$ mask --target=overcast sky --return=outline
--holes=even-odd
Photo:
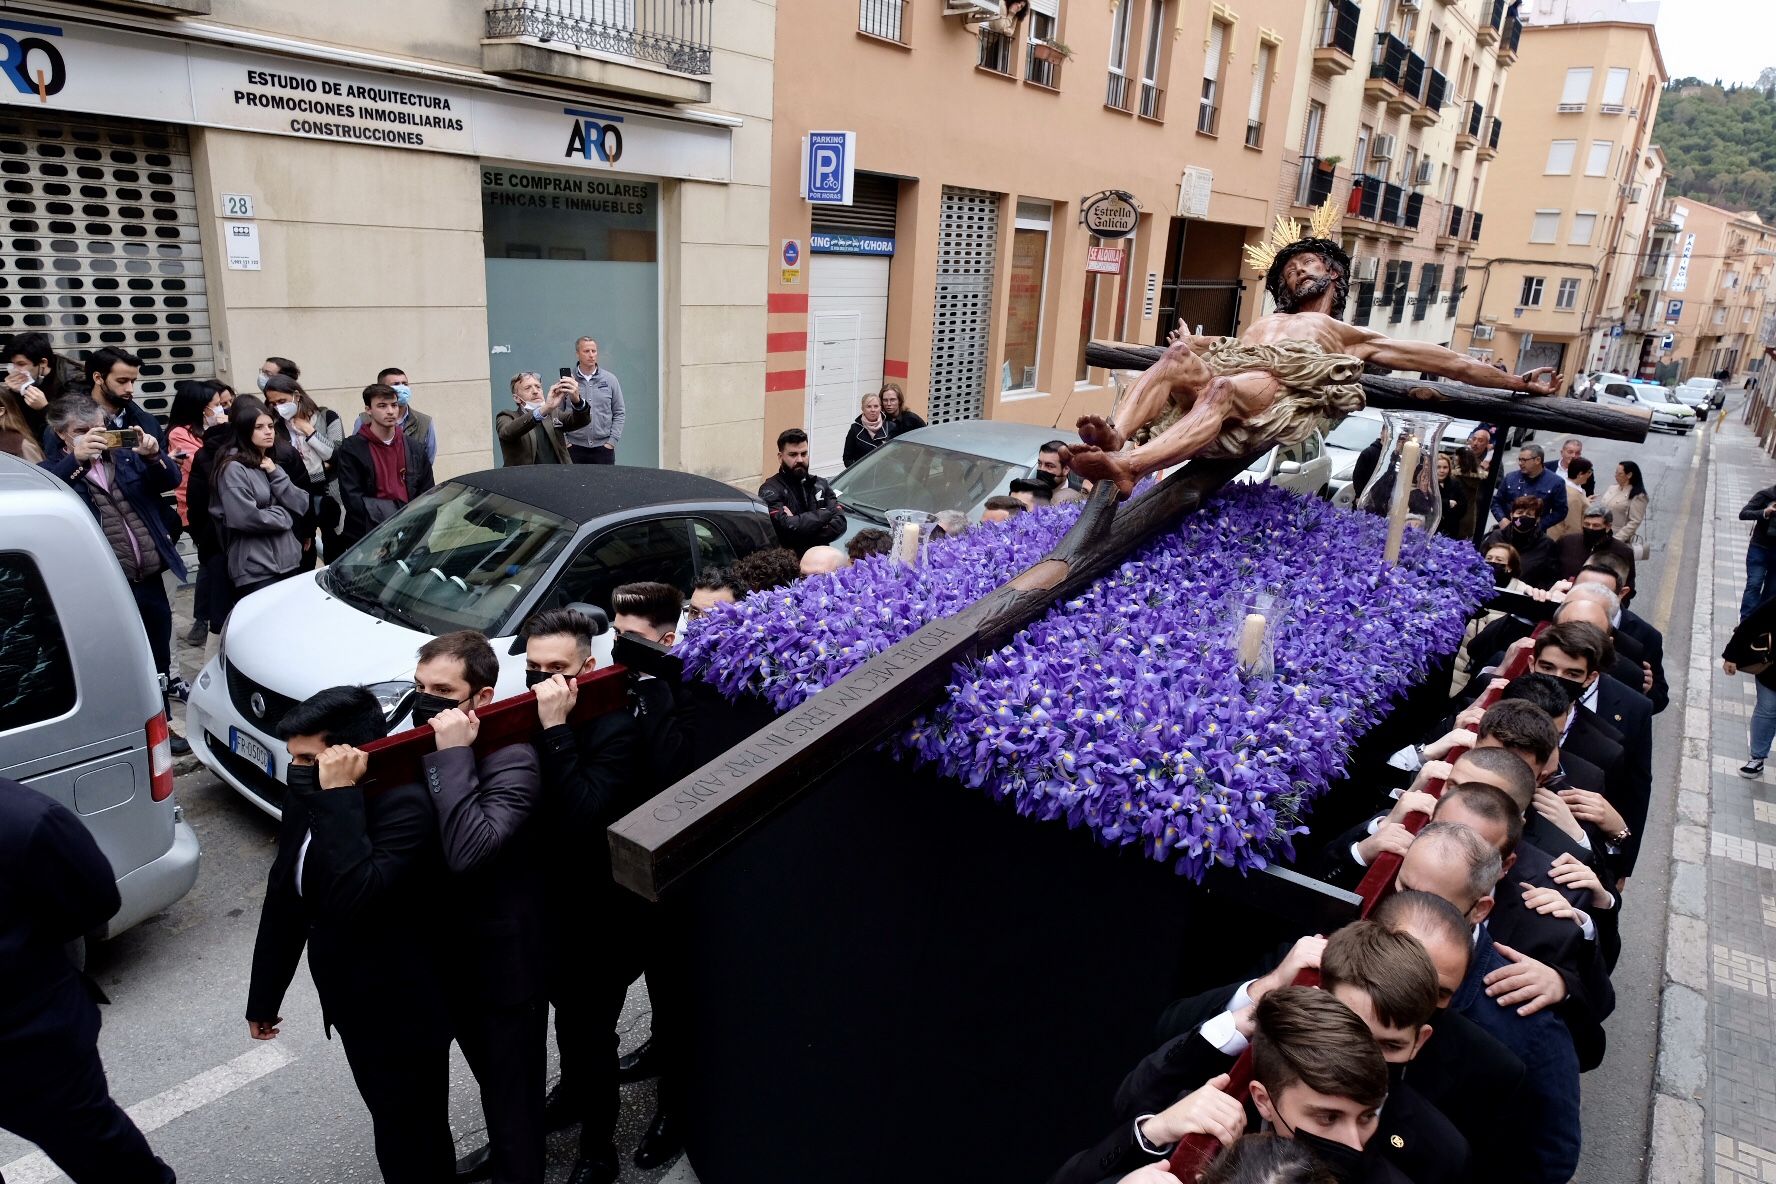
[[[1671,78],[1694,76],[1708,80],[1718,77],[1727,82],[1753,82],[1765,66],[1776,66],[1776,0],[1663,0],[1657,27],[1661,50]]]

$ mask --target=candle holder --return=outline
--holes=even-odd
[[[1242,675],[1249,680],[1267,681],[1275,678],[1275,639],[1287,614],[1288,602],[1268,591],[1260,591],[1233,601],[1230,628],[1231,643]]]
[[[1370,481],[1354,501],[1357,508],[1387,517],[1388,528],[1385,557],[1390,564],[1397,564],[1407,527],[1435,532],[1442,517],[1443,501],[1436,474],[1436,461],[1443,433],[1453,421],[1447,416],[1423,412],[1383,412],[1384,431],[1380,456]]]
[[[925,511],[900,509],[886,511],[892,542],[890,553],[896,566],[923,567],[926,561],[928,548],[936,525],[935,515]]]

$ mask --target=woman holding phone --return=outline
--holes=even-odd
[[[229,576],[235,588],[236,600],[298,572],[304,551],[294,528],[309,509],[309,494],[294,483],[273,456],[276,438],[274,415],[258,400],[241,400],[230,414],[231,437],[218,459],[212,477],[211,514],[220,527]]]

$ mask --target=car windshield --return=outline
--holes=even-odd
[[[988,497],[1007,492],[1010,480],[1027,472],[1030,466],[900,440],[878,448],[831,482],[842,506],[863,511],[866,516],[878,516],[887,510],[906,509],[935,513],[946,510],[971,511]]]
[[[1325,436],[1326,446],[1359,452],[1377,440],[1381,433],[1382,423],[1378,418],[1356,415],[1351,415],[1342,421]]]
[[[375,616],[436,635],[466,628],[496,637],[520,600],[546,572],[577,530],[567,519],[457,481],[436,488],[378,526],[322,571],[323,589]]]

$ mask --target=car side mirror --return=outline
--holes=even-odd
[[[1291,475],[1300,473],[1302,469],[1301,463],[1293,460],[1285,460],[1278,463],[1275,470],[1276,474],[1281,475]]]

